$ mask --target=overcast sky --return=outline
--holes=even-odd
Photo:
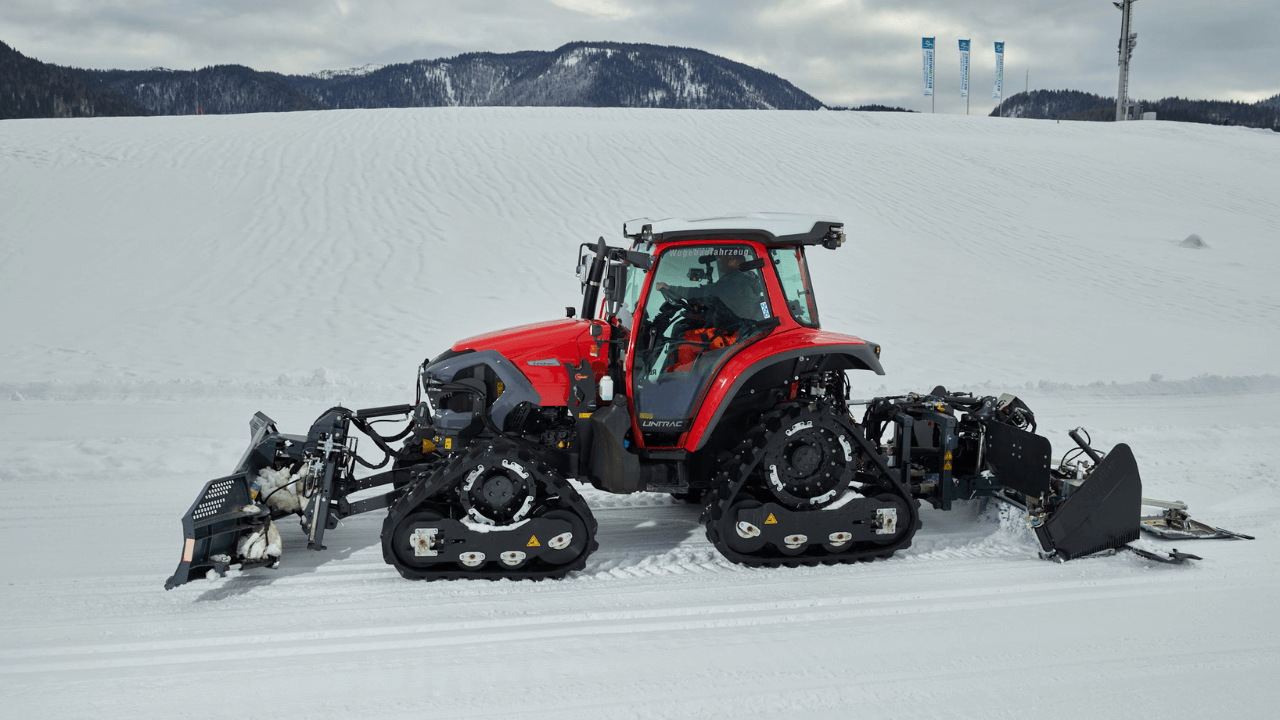
[[[990,111],[994,64],[993,41],[1006,41],[1006,95],[1022,90],[1029,69],[1031,88],[1076,89],[1110,96],[1116,93],[1120,13],[1109,0],[896,0],[135,0],[5,0],[0,5],[0,40],[43,62],[103,69],[190,68],[233,63],[294,74],[443,57],[476,51],[551,50],[572,40],[637,42],[698,48],[776,73],[827,104],[880,103],[927,111],[930,103],[923,95],[921,36],[937,36],[937,112],[966,112],[959,94],[958,38],[972,39],[971,101],[974,114]],[[1280,9],[1276,0],[1239,0],[1229,4],[1196,0],[1138,0],[1133,28],[1140,34],[1131,72],[1131,95],[1147,100],[1170,96],[1254,101],[1280,93]]]

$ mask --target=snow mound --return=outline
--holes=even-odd
[[[1193,233],[1179,243],[1180,247],[1199,249],[1208,249],[1211,247],[1197,234]]]

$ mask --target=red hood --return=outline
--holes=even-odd
[[[566,405],[569,389],[569,377],[561,362],[577,364],[583,359],[590,360],[594,373],[598,376],[605,371],[603,358],[592,354],[596,344],[590,335],[591,321],[566,318],[557,320],[520,326],[479,335],[459,341],[453,345],[452,350],[496,350],[516,366],[533,384],[541,396],[543,405]],[[530,365],[530,361],[555,360],[553,364]]]
[[[452,346],[452,350],[496,350],[509,360],[521,366],[528,360],[552,358],[577,362],[579,356],[578,341],[581,336],[589,334],[590,321],[565,318],[557,320],[519,326],[487,333],[460,340]]]

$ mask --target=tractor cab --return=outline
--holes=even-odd
[[[819,329],[819,320],[805,254],[805,245],[821,244],[836,248],[843,240],[841,223],[806,216],[759,214],[745,217],[702,220],[631,221],[624,226],[624,235],[633,241],[630,249],[585,246],[578,272],[584,289],[583,317],[609,324],[610,348],[609,374],[614,385],[629,398],[630,424],[641,448],[677,448],[694,424],[709,387],[733,356],[765,337],[802,328]],[[603,300],[597,304],[597,289],[603,288]]]

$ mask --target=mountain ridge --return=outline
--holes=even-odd
[[[1231,101],[1199,100],[1177,97],[1170,97],[1152,101],[1137,101],[1141,111],[1156,113],[1158,120],[1219,125],[1234,125],[1270,129],[1280,132],[1280,95],[1253,103]],[[989,116],[1105,122],[1115,120],[1115,98],[1074,90],[1037,90],[1012,95],[1005,99],[1003,106],[992,111]]]
[[[119,94],[63,72],[57,67],[26,56],[0,40],[0,120],[39,117],[58,118],[143,115],[148,114]]]
[[[825,107],[820,101],[774,74],[700,50],[671,46],[597,42],[573,42],[551,51],[524,51],[502,54],[478,52],[443,58],[296,75],[254,70],[240,65],[223,65],[193,71],[158,68],[140,71],[62,68],[83,82],[115,92],[152,115],[398,107],[505,106],[642,107],[684,109],[768,109],[813,110]]]

